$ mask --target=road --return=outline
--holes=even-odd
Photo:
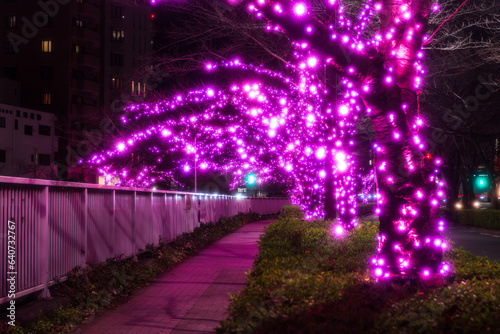
[[[500,231],[495,231],[470,227],[466,226],[452,225],[447,228],[445,236],[454,242],[454,247],[460,247],[478,256],[485,256],[490,260],[496,261],[500,263]]]

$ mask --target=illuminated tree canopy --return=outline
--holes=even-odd
[[[339,214],[338,222],[345,228],[356,226],[353,165],[354,124],[362,111],[369,115],[375,131],[376,175],[379,191],[378,206],[380,222],[379,253],[373,260],[373,272],[376,277],[408,276],[424,278],[449,272],[449,265],[441,262],[442,252],[446,245],[441,235],[444,225],[435,215],[444,191],[438,168],[442,161],[428,152],[424,138],[418,133],[425,122],[419,115],[419,96],[423,83],[423,44],[433,42],[426,34],[430,12],[439,8],[429,0],[371,0],[348,7],[336,0],[318,1],[260,1],[235,3],[262,22],[268,32],[286,35],[296,50],[282,73],[256,66],[248,65],[238,60],[207,64],[205,70],[235,78],[221,84],[207,85],[173,95],[159,102],[129,106],[122,123],[137,125],[135,130],[126,132],[109,151],[93,156],[92,161],[109,180],[114,179],[124,184],[149,186],[159,178],[171,177],[173,168],[189,170],[195,162],[201,167],[233,172],[242,182],[246,173],[255,173],[260,179],[294,180],[294,193],[310,219],[322,217],[333,205]],[[136,166],[131,166],[131,152],[155,157]]]

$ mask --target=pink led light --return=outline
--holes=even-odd
[[[307,9],[306,10],[306,6],[302,3],[298,3],[300,4],[296,4],[294,8],[294,12],[297,16],[301,16],[305,14]]]
[[[325,148],[321,147],[322,148],[318,148],[318,150],[316,152],[316,157],[319,159],[324,159],[326,157],[326,153]]]
[[[315,57],[309,57],[307,61],[308,66],[312,68],[316,67],[318,63],[318,59]]]
[[[125,150],[126,147],[124,143],[119,143],[117,146],[117,150],[121,152]]]
[[[346,116],[349,112],[349,108],[347,106],[343,105],[339,107],[339,114],[343,116]]]

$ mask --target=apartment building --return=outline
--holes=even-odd
[[[5,39],[0,48],[0,76],[19,83],[19,106],[53,114],[57,120],[56,128],[59,139],[59,150],[55,157],[58,162],[60,179],[94,182],[96,177],[78,167],[79,158],[85,159],[91,152],[91,148],[99,145],[95,138],[100,138],[100,121],[112,112],[117,99],[123,100],[123,94],[145,95],[147,89],[137,74],[145,65],[151,52],[151,7],[148,1],[108,0],[43,0],[35,1],[13,0],[0,0],[0,12],[4,17],[4,24],[0,26],[0,35]]]

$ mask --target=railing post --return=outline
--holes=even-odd
[[[153,205],[154,197],[154,193],[155,192],[151,191],[150,196],[150,205],[151,203],[150,210],[151,214],[150,219],[150,227],[149,240],[152,245],[155,245],[155,241],[153,239],[154,232],[155,226],[155,220],[154,203]]]
[[[132,251],[133,259],[134,261],[138,261],[137,257],[136,244],[136,231],[137,223],[136,225],[137,219],[136,215],[137,199],[137,193],[135,190],[133,193],[132,214]]]
[[[162,229],[163,237],[165,240],[166,241],[170,241],[171,235],[171,233],[168,224],[169,218],[168,220],[167,201],[167,193],[164,193],[164,197],[163,195],[164,201],[164,207],[163,205],[164,211],[162,215]],[[167,230],[168,232],[168,239],[167,236]]]
[[[49,280],[49,257],[50,259],[49,233],[50,229],[49,224],[49,213],[50,209],[49,202],[49,186],[45,186],[42,195],[43,199],[39,206],[40,214],[40,227],[41,231],[40,236],[40,247],[41,251],[40,258],[40,272],[42,276],[42,279],[44,286],[43,290],[38,294],[38,299],[49,299],[51,298],[48,284]]]
[[[84,188],[83,199],[83,222],[84,234],[83,239],[84,237],[84,243],[82,251],[84,255],[84,262],[81,267],[86,267],[86,266],[88,262],[88,254],[87,250],[88,246],[88,214],[89,210],[88,199],[88,188]]]
[[[112,256],[117,258],[118,254],[116,254],[116,246],[115,244],[116,240],[115,236],[116,230],[116,223],[117,225],[116,218],[116,190],[112,190],[112,212],[111,229],[112,247]]]

